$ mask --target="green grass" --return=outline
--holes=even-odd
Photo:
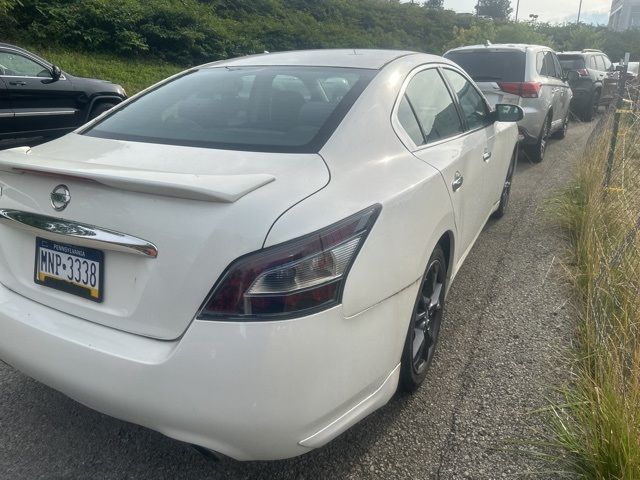
[[[159,60],[134,58],[128,59],[102,54],[87,53],[60,49],[27,48],[75,76],[97,78],[111,81],[122,85],[130,96],[149,86],[184,69],[182,68]]]
[[[569,451],[573,469],[581,478],[597,480],[640,480],[640,231],[634,236],[634,227],[640,216],[640,112],[626,115],[621,132],[610,186],[603,185],[610,134],[603,134],[582,155],[575,184],[556,203],[556,213],[572,238],[572,257],[568,268],[576,288],[578,317],[574,363],[572,371],[574,380],[565,393],[567,404],[554,408],[555,443]],[[603,131],[611,132],[610,123]]]

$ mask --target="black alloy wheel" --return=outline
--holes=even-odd
[[[493,214],[493,218],[499,219],[503,217],[508,207],[510,197],[510,193],[517,162],[518,152],[517,147],[514,152],[508,169],[500,199],[500,203],[498,208]]]
[[[596,90],[593,94],[590,100],[586,106],[584,112],[583,117],[583,121],[587,122],[591,122],[597,114],[600,102],[600,92]]]
[[[554,138],[560,139],[564,139],[566,136],[568,131],[569,125],[569,118],[570,116],[568,111],[567,114],[563,122],[562,128],[559,130],[554,134]]]
[[[535,145],[530,149],[530,153],[529,157],[533,163],[541,163],[544,159],[550,135],[551,125],[551,117],[550,115],[546,118],[539,137]]]
[[[438,245],[431,256],[425,273],[422,278],[405,342],[402,358],[400,378],[400,385],[403,390],[413,392],[423,383],[430,365],[432,361],[440,330],[443,315],[444,299],[446,287],[447,271],[446,259],[442,248]]]

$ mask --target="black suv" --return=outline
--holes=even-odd
[[[124,100],[126,96],[124,89],[119,85],[107,81],[75,77],[61,71],[59,67],[52,64],[34,54],[16,46],[0,43],[0,140],[12,138],[49,137],[60,136],[76,128]]]
[[[562,66],[567,75],[573,94],[571,105],[572,111],[585,121],[591,121],[600,105],[609,105],[615,96],[618,74],[606,54],[599,50],[587,49],[580,52],[562,52],[557,55]]]

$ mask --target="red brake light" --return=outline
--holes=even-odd
[[[538,82],[500,82],[498,84],[501,90],[505,92],[525,98],[538,98],[540,91],[542,87],[542,84]]]
[[[324,229],[294,240],[246,255],[232,263],[215,286],[198,314],[198,319],[213,320],[272,320],[303,313],[309,313],[329,308],[341,302],[343,286],[349,270],[377,217],[381,209],[381,205],[375,205]]]

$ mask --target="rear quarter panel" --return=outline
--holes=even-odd
[[[331,175],[331,182],[324,189],[293,207],[276,222],[266,240],[266,245],[272,245],[326,226],[373,204],[382,204],[382,211],[349,273],[343,297],[344,316],[350,317],[410,286],[423,274],[427,261],[440,237],[447,231],[455,232],[454,218],[448,193],[441,175],[437,170],[413,156],[404,146],[394,132],[391,123],[391,113],[403,81],[417,63],[408,59],[394,62],[379,73],[359,99],[320,153],[327,162]]]

